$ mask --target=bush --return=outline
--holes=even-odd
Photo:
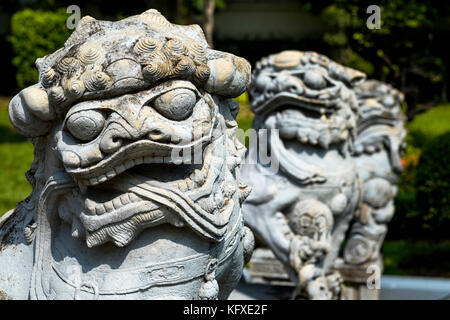
[[[25,172],[29,169],[33,159],[33,146],[26,138],[14,131],[8,117],[8,108],[9,98],[0,98],[0,178],[0,217],[9,210],[14,208],[17,202],[24,200],[30,194],[31,187],[25,177]]]
[[[450,230],[450,167],[448,164],[448,157],[450,153],[450,131],[435,138],[424,147],[422,154],[420,158],[415,180],[417,209],[421,214],[423,223],[422,224],[424,229],[432,230],[436,237],[449,237],[448,230]]]
[[[393,219],[389,224],[388,239],[435,240],[450,239],[448,229],[450,225],[450,212],[449,203],[450,197],[449,180],[450,168],[448,159],[450,140],[450,104],[437,107],[417,116],[414,121],[408,124],[407,149],[402,159],[406,169],[399,178],[399,190],[395,200],[396,211]]]
[[[38,72],[34,64],[36,59],[44,56],[55,51],[62,46],[69,36],[71,32],[66,25],[66,20],[70,14],[65,13],[65,9],[61,9],[54,12],[37,10],[25,9],[14,14],[11,19],[11,36],[8,38],[12,45],[14,54],[12,62],[17,69],[16,78],[17,84],[20,89],[36,83],[38,79]]]
[[[450,277],[450,241],[442,241],[437,243],[426,241],[410,241],[400,240],[398,241],[385,241],[383,245],[384,269],[384,274],[408,275],[440,277]]]
[[[450,152],[450,131],[440,135],[429,139],[419,154],[419,160],[416,166],[412,165],[402,175],[399,181],[399,191],[395,200],[396,212],[393,220],[389,225],[390,229],[388,234],[388,238],[393,239],[424,239],[435,240],[450,239],[450,235],[448,231],[450,227],[450,168],[447,157]],[[414,154],[410,154],[409,158],[412,158]]]

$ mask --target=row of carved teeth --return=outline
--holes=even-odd
[[[92,185],[92,186],[100,184],[115,177],[120,174],[129,169],[135,166],[143,164],[158,164],[165,163],[169,164],[178,163],[170,156],[163,157],[161,156],[148,156],[146,157],[141,157],[133,159],[129,159],[115,167],[110,170],[105,174],[80,181],[79,183],[87,186]]]
[[[176,182],[176,186],[180,191],[184,192],[189,191],[204,184],[207,178],[210,168],[211,160],[212,156],[206,156],[203,165],[201,169],[196,169],[185,179]]]
[[[349,137],[350,133],[347,129],[341,130],[334,128],[328,128],[328,130],[306,130],[303,128],[298,128],[296,131],[295,129],[290,133],[280,129],[280,137],[287,140],[294,139],[304,144],[309,144],[314,146],[318,145],[323,148],[327,149],[331,143],[340,143],[346,141]]]
[[[319,111],[321,114],[320,118],[317,119],[315,118],[305,116],[302,112],[294,114],[284,115],[277,111],[276,117],[277,121],[283,125],[287,127],[290,123],[293,126],[300,124],[303,126],[309,125],[315,127],[319,126],[321,130],[326,127],[330,127],[334,126],[336,127],[340,124],[336,118],[331,114],[327,114],[325,108],[320,108]]]
[[[138,196],[133,193],[125,193],[109,201],[102,203],[98,203],[90,199],[86,198],[84,205],[85,209],[92,215],[102,215],[106,213],[111,212],[120,208],[128,204],[137,202],[142,201]]]
[[[329,100],[337,97],[340,90],[340,86],[334,86],[330,88],[327,88],[323,90],[316,90],[308,88],[304,86],[301,87],[303,91],[299,91],[297,87],[293,87],[286,90],[285,92],[293,93],[297,95],[320,100]],[[267,90],[257,95],[253,95],[255,96],[252,102],[252,105],[258,105],[266,100],[268,100],[280,92],[275,91],[271,90]]]

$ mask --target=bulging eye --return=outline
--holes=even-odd
[[[87,142],[92,140],[97,137],[102,130],[104,126],[105,122],[105,118],[100,112],[93,110],[85,110],[72,114],[67,121],[66,126],[69,132],[76,138],[82,141]]]
[[[167,118],[172,120],[176,120],[180,121],[185,119],[191,115],[197,100],[195,93],[191,90],[182,88],[179,88],[165,93],[158,97],[153,101],[153,107],[160,113]]]

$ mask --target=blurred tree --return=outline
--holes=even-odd
[[[377,78],[391,83],[400,89],[405,94],[408,107],[407,113],[410,121],[418,112],[428,109],[438,101],[446,100],[448,96],[448,70],[445,62],[449,60],[444,43],[437,43],[436,38],[444,34],[435,27],[440,26],[441,30],[446,27],[448,33],[450,6],[449,2],[410,0],[380,0],[376,3],[381,9],[381,29],[369,29],[365,24],[370,15],[365,11],[374,2],[366,0],[361,1],[351,0],[335,0],[333,1],[302,1],[305,10],[318,14],[329,27],[329,31],[323,35],[323,41],[328,44],[328,49],[332,57],[342,63],[364,71],[371,77]]]
[[[450,216],[450,167],[442,160],[447,157],[450,152],[450,131],[434,138],[430,143],[425,146],[421,155],[415,180],[417,210],[422,222],[422,228],[428,231],[432,230],[436,238],[449,238]]]
[[[9,95],[16,90],[15,72],[15,68],[11,62],[13,54],[11,43],[7,39],[7,37],[10,32],[10,20],[11,16],[19,7],[19,3],[15,0],[2,0],[0,3],[0,46],[3,50],[0,50],[0,58],[2,62],[2,77],[0,77],[0,95]]]
[[[204,0],[204,16],[203,29],[205,33],[206,38],[210,46],[213,47],[213,38],[214,18],[215,4],[215,0]]]
[[[189,23],[197,23],[201,25],[204,32],[209,45],[213,47],[214,21],[214,15],[217,10],[222,10],[226,8],[226,4],[225,0],[181,0],[183,4],[186,15],[190,17],[188,20]]]

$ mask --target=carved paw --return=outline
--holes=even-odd
[[[290,262],[292,267],[298,272],[302,267],[314,254],[314,252],[311,246],[311,240],[306,237],[297,236],[293,237],[291,242],[290,253]]]
[[[336,271],[331,274],[326,276],[326,278],[328,289],[332,294],[333,299],[339,299],[340,297],[341,291],[342,289],[343,279],[340,273]]]

